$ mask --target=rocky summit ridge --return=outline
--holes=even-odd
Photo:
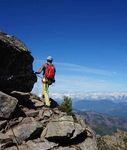
[[[96,137],[94,132],[84,121],[80,116],[60,111],[57,107],[58,103],[51,99],[51,108],[46,108],[42,99],[30,93],[37,79],[32,67],[32,64],[34,59],[30,52],[23,42],[22,42],[14,36],[1,32],[0,33],[0,149],[3,150],[58,150],[96,150],[97,148]]]
[[[117,130],[117,132],[112,135],[107,135],[100,137],[97,138],[97,144],[98,150],[127,150],[127,132],[121,130]]]
[[[126,150],[126,133],[122,133],[122,131],[111,136],[97,137],[95,133],[81,116],[71,113],[63,112],[58,109],[58,104],[52,99],[50,99],[51,103],[51,108],[46,108],[42,99],[30,93],[32,89],[34,84],[38,80],[33,70],[32,65],[34,59],[25,44],[18,39],[14,36],[1,32],[0,33],[0,150]]]
[[[16,91],[13,91],[8,95],[0,91],[0,148],[8,150],[17,150],[17,146],[21,150],[25,149],[28,150],[50,150],[48,149],[55,150],[96,150],[97,148],[96,137],[94,132],[84,121],[80,116],[72,114],[67,114],[66,112],[62,112],[56,107],[56,103],[51,99],[53,108],[46,108],[41,100],[35,96],[29,93],[25,93]]]

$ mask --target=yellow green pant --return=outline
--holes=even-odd
[[[49,87],[48,82],[49,81],[45,78],[42,79],[43,85],[43,93],[42,94],[44,95],[45,103],[46,106],[50,106],[49,94],[48,89]]]

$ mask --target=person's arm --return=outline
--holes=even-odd
[[[42,73],[41,72],[45,70],[46,65],[45,64],[36,72],[34,73],[38,74]]]

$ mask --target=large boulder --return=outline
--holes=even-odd
[[[27,119],[23,119],[25,120],[14,128],[13,129],[13,133],[11,129],[6,133],[9,137],[12,137],[13,141],[19,144],[22,144],[22,142],[28,139],[33,138],[33,139],[37,137],[39,137],[39,136],[41,133],[43,129],[42,125],[41,123],[36,121],[32,121],[30,118],[25,118]]]
[[[68,115],[63,115],[65,116],[60,116],[56,118],[51,120],[47,125],[45,129],[43,131],[41,135],[41,139],[42,141],[46,138],[48,141],[56,143],[60,146],[67,147],[66,149],[70,149],[70,146],[74,145],[73,146],[72,150],[76,150],[76,146],[77,147],[81,150],[97,150],[96,138],[95,137],[94,133],[91,128],[88,127],[81,118],[78,118],[78,116],[73,117]],[[60,150],[64,150],[65,149],[61,147]]]
[[[30,92],[32,90],[33,86],[37,79],[35,74],[34,73],[32,68],[33,58],[30,53],[26,46],[18,39],[16,37],[0,32],[0,90],[7,93],[7,92],[16,91]]]
[[[73,116],[64,116],[57,118],[53,120],[48,123],[46,128],[45,129],[42,134],[42,139],[44,135],[45,138],[53,138],[57,140],[61,138],[61,139],[66,138],[73,138],[77,135],[83,132],[83,129],[79,124],[75,123],[72,117]]]
[[[8,119],[14,111],[17,105],[18,101],[17,99],[2,92],[0,92],[0,118]]]

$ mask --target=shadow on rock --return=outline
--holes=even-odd
[[[12,94],[10,95],[18,99],[18,104],[28,108],[31,109],[35,109],[35,105],[34,104],[31,100],[30,97],[30,93],[26,93],[18,91],[13,91],[9,94]]]
[[[51,98],[50,97],[51,106],[49,107],[54,108],[55,108],[59,106],[57,102]]]
[[[26,115],[22,109],[21,109],[18,105],[13,113],[13,116],[12,114],[11,119],[16,118],[22,117],[26,117]]]
[[[70,139],[69,137],[65,136],[61,137],[59,136],[51,137],[47,138],[48,141],[53,142],[59,144],[59,146],[65,146],[76,145],[81,143],[84,142],[87,137],[87,132],[84,131],[78,135],[74,138]]]

